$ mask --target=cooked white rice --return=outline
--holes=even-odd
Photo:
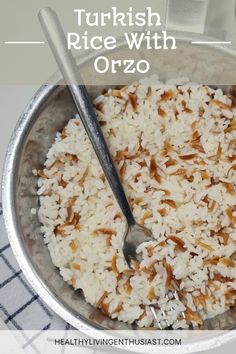
[[[61,133],[57,133],[55,141],[48,153],[44,169],[36,172],[39,177],[38,190],[40,201],[39,218],[42,224],[42,230],[54,264],[59,268],[63,279],[77,289],[82,289],[86,300],[112,318],[131,323],[135,322],[142,327],[152,326],[154,321],[148,305],[152,304],[165,311],[166,317],[158,310],[159,320],[167,319],[175,328],[201,325],[203,320],[221,313],[235,305],[236,295],[235,267],[236,237],[236,113],[235,102],[221,91],[189,82],[185,79],[162,83],[155,76],[121,89],[111,89],[94,101],[97,116],[120,175],[136,220],[151,230],[155,239],[138,247],[144,260],[139,264],[133,262],[133,271],[127,267],[122,253],[121,244],[125,229],[125,221],[104,175],[79,118],[71,119]],[[168,300],[165,293],[176,288],[180,300]],[[186,315],[185,320],[180,313],[184,310]]]

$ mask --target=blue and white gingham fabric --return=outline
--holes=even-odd
[[[2,216],[0,216],[0,316],[9,329],[26,330],[41,330],[50,329],[57,330],[66,329],[70,326],[50,310],[34,291],[28,283],[18,265],[12,252],[6,233]]]

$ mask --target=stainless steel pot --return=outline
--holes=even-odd
[[[45,85],[40,88],[22,114],[18,122],[10,141],[5,162],[3,181],[3,207],[5,223],[13,251],[27,279],[35,290],[52,310],[73,326],[85,331],[89,330],[92,335],[97,336],[97,329],[136,329],[131,326],[118,321],[109,319],[98,310],[86,303],[81,292],[75,291],[63,281],[58,271],[52,264],[47,247],[44,243],[37,216],[30,213],[31,208],[38,208],[38,197],[36,191],[37,178],[33,176],[32,169],[37,169],[42,167],[46,154],[54,139],[55,133],[63,128],[66,122],[77,112],[65,87],[61,85],[60,76],[55,75],[51,84]],[[195,71],[191,71],[190,64],[190,78],[207,77],[207,72],[204,72],[212,61],[221,63],[222,58],[231,72],[236,69],[236,53],[232,50],[218,46],[199,47],[199,57],[195,55]],[[180,76],[179,72],[186,60],[190,63],[193,53],[193,49],[189,42],[191,37],[175,34],[178,40],[178,46],[181,50],[176,64],[176,57],[171,53],[168,59],[166,53],[150,58],[156,65],[156,70],[161,77],[174,76]],[[204,327],[208,329],[231,329],[236,328],[236,309],[233,309],[211,320],[205,321]],[[90,76],[93,54],[85,55],[79,62],[83,70],[83,75]],[[91,99],[101,92],[102,86],[88,86]],[[118,53],[128,53],[124,43],[119,42]],[[150,55],[144,51],[136,55],[146,56]],[[173,65],[171,73],[165,68]],[[190,350],[194,351],[194,340]],[[217,78],[221,83],[221,74]],[[114,54],[107,53],[108,58]]]

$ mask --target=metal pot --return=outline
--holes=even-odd
[[[60,76],[55,75],[52,84],[42,86],[21,115],[10,141],[5,162],[3,181],[3,207],[5,223],[13,251],[27,279],[35,290],[52,310],[73,326],[85,331],[89,330],[91,335],[97,336],[97,329],[136,329],[132,326],[115,320],[109,319],[98,310],[86,303],[81,292],[75,291],[63,281],[58,271],[51,261],[47,247],[44,243],[37,216],[30,213],[31,208],[38,208],[39,203],[36,191],[37,178],[33,176],[31,170],[41,168],[45,160],[46,154],[54,139],[55,133],[63,128],[66,122],[77,112],[65,87],[61,85]],[[203,72],[206,62],[213,59],[215,63],[223,58],[229,70],[236,70],[233,65],[236,61],[236,52],[221,46],[216,46],[199,47],[200,57],[195,56],[195,62],[198,66],[194,73],[190,68],[190,79],[199,75],[208,75]],[[178,76],[184,60],[189,60],[193,57],[192,46],[188,44],[191,37],[185,34],[177,37],[182,57],[178,57],[178,64],[172,53],[168,59],[168,65],[175,61],[171,74],[166,69],[166,53],[151,58],[153,62],[157,61],[156,66],[161,76]],[[211,320],[205,321],[204,328],[211,329],[231,329],[236,328],[236,309],[232,309],[227,312]],[[90,75],[93,53],[85,56],[79,61],[83,71],[83,75]],[[102,86],[89,86],[88,90],[92,98],[101,92]],[[120,42],[117,52],[128,53],[124,43]],[[193,340],[190,351],[195,351],[196,346]],[[147,55],[146,51],[137,55]],[[108,52],[108,57],[114,54]],[[204,60],[201,59],[204,52]]]

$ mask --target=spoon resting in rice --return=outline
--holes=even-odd
[[[127,225],[123,240],[123,251],[125,259],[129,267],[131,267],[131,260],[135,260],[140,261],[140,258],[136,251],[139,245],[144,242],[148,242],[154,240],[151,231],[145,227],[140,225],[135,221],[117,171],[97,119],[85,85],[77,85],[78,82],[82,82],[76,63],[71,52],[67,50],[66,41],[63,30],[55,12],[49,8],[43,8],[39,14],[39,18],[50,47],[67,85],[80,116],[82,122],[95,151],[104,173],[108,181],[114,195],[126,220]]]
[[[141,261],[141,257],[137,252],[138,247],[145,242],[153,241],[153,236],[151,231],[147,228],[138,224],[135,220],[113,161],[105,140],[85,86],[81,84],[82,80],[79,73],[78,68],[72,54],[67,48],[65,36],[62,27],[56,14],[51,8],[43,8],[39,14],[39,19],[49,45],[55,58],[59,68],[65,81],[68,86],[69,91],[78,111],[80,118],[94,149],[104,173],[108,181],[113,193],[126,220],[126,230],[123,237],[123,243],[122,248],[125,259],[129,268],[131,268],[132,260]],[[171,326],[167,321],[163,322],[158,321],[156,310],[154,306],[150,304],[150,308],[157,325],[161,329]],[[166,295],[167,299],[178,298],[177,291],[169,291]],[[184,311],[181,315],[185,318]]]

